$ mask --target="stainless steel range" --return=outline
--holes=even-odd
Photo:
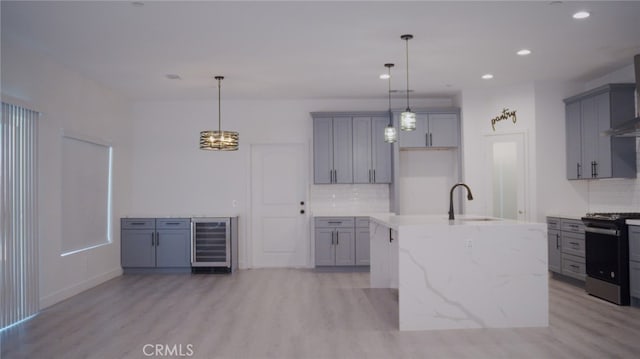
[[[625,223],[626,219],[640,219],[640,213],[589,213],[581,219],[585,225],[585,249],[586,271],[587,276],[585,286],[586,291],[592,295],[620,305],[629,305],[630,300],[629,285],[629,252],[628,227]]]

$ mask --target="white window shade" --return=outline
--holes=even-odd
[[[62,255],[67,255],[111,242],[110,224],[111,220],[111,165],[112,149],[110,145],[65,134],[62,139]]]

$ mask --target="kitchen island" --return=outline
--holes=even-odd
[[[434,330],[476,328],[541,327],[548,326],[548,281],[546,228],[545,224],[529,223],[474,216],[462,216],[451,222],[446,216],[432,215],[411,216],[397,215],[373,215],[370,222],[371,244],[371,288],[398,288],[399,330]]]

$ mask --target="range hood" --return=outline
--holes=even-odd
[[[635,115],[636,117],[604,132],[603,134],[618,137],[640,137],[640,54],[634,56],[634,64],[636,85],[635,108]]]

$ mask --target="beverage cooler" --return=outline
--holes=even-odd
[[[193,273],[202,272],[225,272],[230,273],[237,270],[238,256],[238,217],[195,217],[191,219],[191,265]]]

